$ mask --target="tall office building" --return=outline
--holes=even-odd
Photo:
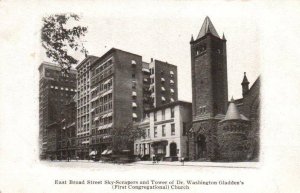
[[[88,158],[89,148],[89,138],[91,129],[90,108],[90,72],[90,67],[92,63],[96,61],[99,58],[95,56],[87,56],[76,68],[78,72],[77,77],[77,97],[76,101],[77,105],[77,118],[76,123],[77,127],[77,155],[80,159],[84,159]]]
[[[61,74],[61,69],[58,65],[46,62],[43,62],[39,67],[40,78],[39,83],[39,123],[40,127],[39,132],[39,138],[40,158],[44,159],[48,156],[46,155],[47,149],[47,126],[55,122],[60,120],[64,105],[73,97],[76,91],[76,71],[73,69],[71,69],[69,74],[65,75]]]
[[[95,62],[92,64],[90,69],[91,73],[90,107],[91,121],[91,138],[90,151],[95,150],[98,152],[102,152],[111,145],[113,136],[110,136],[110,130],[113,128],[117,129],[132,126],[133,122],[137,122],[142,118],[143,112],[143,85],[142,62],[142,57],[138,55],[123,51],[118,49],[112,48]]]
[[[151,93],[149,101],[151,101],[151,108],[156,107],[158,107],[165,104],[173,102],[178,100],[177,76],[177,66],[170,64],[169,63],[151,59],[151,62],[149,63],[150,77],[150,85],[149,89]]]

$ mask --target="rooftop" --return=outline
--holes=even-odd
[[[158,110],[163,109],[174,106],[179,105],[186,105],[191,106],[192,104],[193,103],[189,102],[177,100],[178,101],[176,101],[162,105],[158,107],[153,108],[145,111],[146,113],[153,112]]]
[[[208,16],[207,16],[204,21],[197,37],[197,39],[199,39],[203,37],[208,33],[210,33],[215,36],[219,38],[220,38],[210,19]]]

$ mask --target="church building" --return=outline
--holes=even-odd
[[[191,50],[192,93],[192,127],[189,131],[188,138],[188,152],[190,160],[205,161],[214,161],[218,160],[231,161],[237,161],[254,160],[258,159],[259,145],[259,113],[260,105],[259,92],[260,84],[259,77],[249,89],[249,82],[245,73],[242,83],[243,98],[237,100],[228,102],[227,58],[226,41],[225,34],[221,39],[208,16],[206,17],[198,35],[195,39],[192,37],[190,42]]]

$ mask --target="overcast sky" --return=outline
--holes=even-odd
[[[138,4],[134,6],[130,4],[101,4],[88,12],[79,12],[82,18],[80,23],[88,27],[88,33],[85,39],[85,45],[91,55],[100,56],[113,47],[134,53],[142,56],[144,62],[149,62],[151,58],[161,60],[178,66],[179,96],[179,100],[191,101],[191,74],[190,43],[191,35],[197,37],[199,31],[206,16],[209,16],[220,37],[224,33],[227,40],[228,89],[228,98],[232,96],[236,99],[241,97],[241,83],[243,76],[243,72],[247,72],[248,79],[251,86],[260,73],[260,38],[259,27],[256,14],[257,10],[250,4],[246,6],[241,3],[232,8],[223,2],[225,6],[219,6],[215,7],[215,3],[183,2],[173,2],[167,1],[163,3],[150,3]]]

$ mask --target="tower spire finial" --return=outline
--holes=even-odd
[[[223,33],[222,39],[225,40],[226,40],[224,32]]]
[[[242,88],[242,94],[245,95],[249,90],[249,82],[246,75],[246,72],[244,72],[244,75],[242,83],[241,82]]]
[[[193,34],[191,36],[191,41],[189,42],[193,42],[194,41]]]
[[[210,19],[207,15],[203,23],[199,33],[197,37],[197,39],[198,39],[204,36],[208,33],[212,34],[212,35],[217,37],[220,38]]]

